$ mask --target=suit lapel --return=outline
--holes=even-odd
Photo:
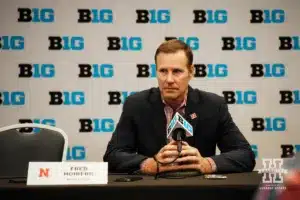
[[[161,99],[160,92],[158,88],[154,88],[156,89],[153,89],[151,95],[150,93],[151,112],[151,118],[150,118],[152,121],[154,129],[154,135],[157,139],[158,142],[159,140],[160,145],[163,146],[167,144],[167,140],[166,127],[167,122],[164,111],[164,105]]]
[[[186,103],[185,114],[185,119],[192,125],[193,129],[193,137],[187,137],[186,140],[189,144],[193,146],[195,143],[195,139],[196,127],[198,122],[199,116],[198,107],[199,109],[199,96],[197,92],[195,91],[189,86],[188,88],[187,105]]]
[[[189,85],[188,92],[187,103],[185,111],[185,117],[188,122],[193,126],[193,132],[195,132],[197,123],[199,116],[198,110],[199,108],[199,96]]]

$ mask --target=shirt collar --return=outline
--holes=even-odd
[[[184,97],[184,100],[182,102],[176,109],[178,109],[184,106],[186,106],[187,98],[187,93]],[[169,106],[165,101],[162,96],[162,102],[163,102],[165,106]]]

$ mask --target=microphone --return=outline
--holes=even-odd
[[[176,113],[170,122],[170,123],[167,130],[167,138],[171,138],[172,137],[175,141],[179,142],[177,146],[178,153],[179,152],[181,152],[182,148],[181,140],[182,142],[186,137],[190,137],[193,136],[193,128],[191,124],[182,116],[177,112]]]

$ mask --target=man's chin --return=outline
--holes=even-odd
[[[167,101],[173,101],[177,99],[179,97],[177,95],[167,94],[162,97]]]

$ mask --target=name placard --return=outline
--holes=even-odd
[[[103,184],[107,184],[108,180],[108,162],[30,162],[28,168],[27,185],[88,185]]]

